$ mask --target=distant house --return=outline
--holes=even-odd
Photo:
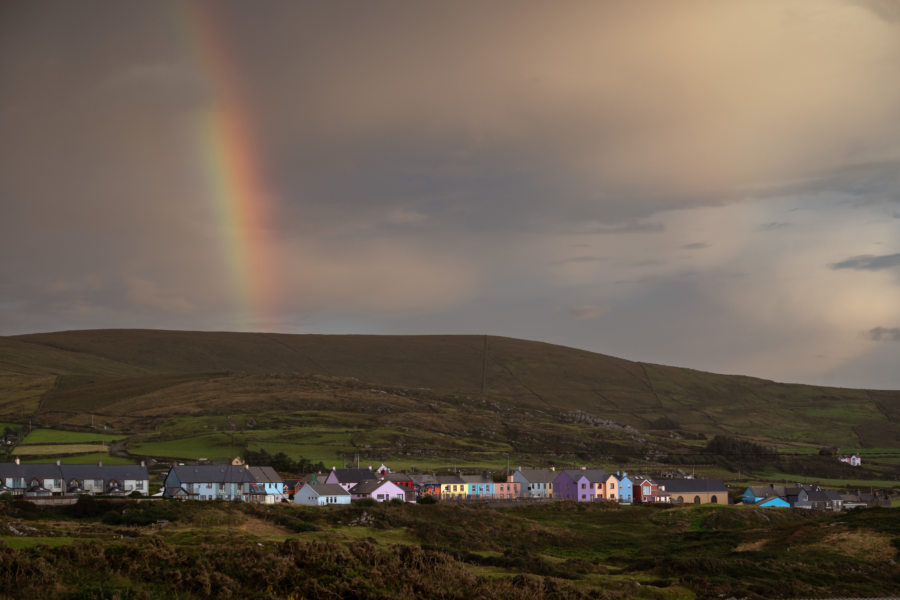
[[[359,483],[349,490],[352,500],[358,500],[368,498],[381,502],[386,502],[390,500],[398,499],[402,501],[406,501],[406,490],[393,482],[385,480],[367,480]]]
[[[415,490],[415,483],[411,474],[403,472],[387,472],[380,478],[382,479],[393,482],[399,486],[411,490]]]
[[[804,488],[800,490],[797,500],[793,505],[794,507],[808,509],[840,511],[843,507],[843,500],[838,492],[834,490],[822,490],[817,488],[809,490]]]
[[[507,482],[494,483],[494,499],[503,500],[515,499],[521,497],[521,483],[514,481],[514,475],[507,475]]]
[[[96,464],[78,464],[44,463],[22,464],[17,460],[11,463],[0,463],[0,483],[11,495],[27,497],[44,497],[83,494],[128,494],[136,492],[146,496],[149,491],[149,474],[145,465],[103,465],[101,461]]]
[[[558,499],[563,499],[581,502],[592,502],[604,499],[603,491],[608,475],[603,469],[582,469],[578,470],[562,470],[553,481],[554,497]]]
[[[619,478],[614,474],[609,474],[606,479],[604,487],[605,489],[604,498],[609,501],[614,501],[618,502],[619,497],[618,493],[619,487]]]
[[[523,469],[520,467],[513,473],[514,481],[521,484],[522,496],[526,498],[553,498],[553,482],[558,474],[554,469]]]
[[[618,491],[618,499],[621,504],[631,504],[633,501],[633,485],[631,480],[625,472],[615,474],[619,482]]]
[[[723,481],[718,479],[658,479],[659,491],[668,493],[671,497],[671,502],[675,504],[728,504],[728,491]]]
[[[643,476],[636,476],[633,481],[633,491],[634,503],[643,504],[656,504],[668,502],[670,497],[668,494],[661,494],[658,483],[649,477]]]
[[[771,497],[764,498],[756,502],[756,506],[767,508],[790,508],[791,506],[788,501],[784,498],[779,496],[769,496]]]
[[[468,486],[459,475],[436,476],[436,480],[440,487],[440,495],[442,500],[459,500],[467,498]]]
[[[257,466],[248,466],[246,467],[250,474],[252,481],[250,488],[250,502],[269,504],[276,503],[286,498],[284,491],[284,484],[281,478],[273,468],[268,466],[259,467]]]
[[[432,474],[411,474],[410,477],[413,482],[413,488],[417,497],[420,498],[424,496],[440,496],[441,492],[441,487],[437,480],[436,476]]]
[[[847,455],[842,455],[838,457],[838,460],[843,463],[849,464],[850,466],[857,467],[861,466],[861,458],[859,454],[854,454]]]
[[[279,502],[284,496],[284,484],[280,477],[271,467],[253,467],[237,464],[226,465],[180,465],[171,467],[164,481],[164,496],[168,497],[206,501],[213,500],[226,500],[265,503]]]
[[[353,487],[361,482],[376,479],[376,474],[370,467],[361,469],[357,468],[346,468],[338,469],[334,466],[324,481],[325,484],[334,484],[339,485],[348,491]]]
[[[484,475],[461,475],[460,478],[467,487],[466,492],[467,499],[493,499],[494,495],[494,483],[492,478]]]
[[[305,484],[299,491],[294,494],[293,503],[311,506],[323,506],[345,504],[350,504],[352,495],[339,485],[333,484]]]

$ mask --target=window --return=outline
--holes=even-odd
[[[135,489],[143,489],[143,480],[137,480],[135,484]]]
[[[699,496],[695,496],[694,499],[694,504],[700,504],[701,502],[701,500]]]
[[[717,497],[716,495],[712,495],[710,499],[711,503],[716,504],[718,503]]]
[[[581,489],[586,489],[586,484],[584,483],[581,484]]]

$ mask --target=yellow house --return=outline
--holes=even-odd
[[[437,476],[437,481],[440,485],[442,499],[458,500],[467,498],[467,489],[468,485],[457,475],[452,475],[448,476]]]

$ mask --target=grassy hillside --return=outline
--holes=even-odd
[[[340,336],[128,330],[96,330],[0,337],[0,419],[59,429],[86,429],[92,424],[130,437],[111,451],[169,458],[223,458],[244,447],[327,461],[352,460],[358,453],[371,460],[393,460],[426,468],[464,464],[489,467],[508,460],[530,463],[574,464],[588,462],[639,466],[661,463],[705,464],[705,439],[717,435],[733,436],[808,457],[823,447],[890,449],[900,447],[900,392],[876,392],[786,384],[634,362],[545,343],[485,336]],[[857,479],[893,477],[898,467],[896,454],[870,455],[871,472],[856,475]],[[766,465],[771,473],[783,472],[784,465]]]
[[[0,502],[0,572],[4,592],[15,598],[270,598],[499,598],[512,600],[541,597],[574,600],[604,598],[647,599],[885,597],[895,594],[900,577],[897,557],[900,532],[898,509],[873,509],[838,515],[798,510],[710,506],[659,508],[561,502],[548,505],[505,507],[469,506],[455,504],[310,507],[210,502],[144,501],[87,498],[71,507],[53,509],[12,502]]]

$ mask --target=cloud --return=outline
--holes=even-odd
[[[887,328],[879,326],[865,332],[865,337],[873,341],[887,341],[900,342],[900,328]]]
[[[791,224],[786,222],[776,222],[775,221],[762,224],[757,228],[761,231],[773,231],[787,228],[791,227]]]
[[[703,242],[695,242],[687,244],[681,246],[681,249],[685,249],[689,250],[696,249],[701,249],[710,248],[711,246],[710,244]]]
[[[574,307],[569,309],[568,313],[577,319],[593,319],[609,312],[610,307],[603,305],[588,305],[586,306]]]
[[[556,265],[562,265],[578,263],[589,263],[607,261],[609,257],[599,256],[575,256],[574,257],[570,257],[552,261],[551,264]]]
[[[900,253],[896,254],[878,256],[874,255],[863,255],[853,256],[839,262],[831,264],[830,267],[835,270],[843,269],[864,270],[869,270],[873,271],[894,268],[900,266]]]

